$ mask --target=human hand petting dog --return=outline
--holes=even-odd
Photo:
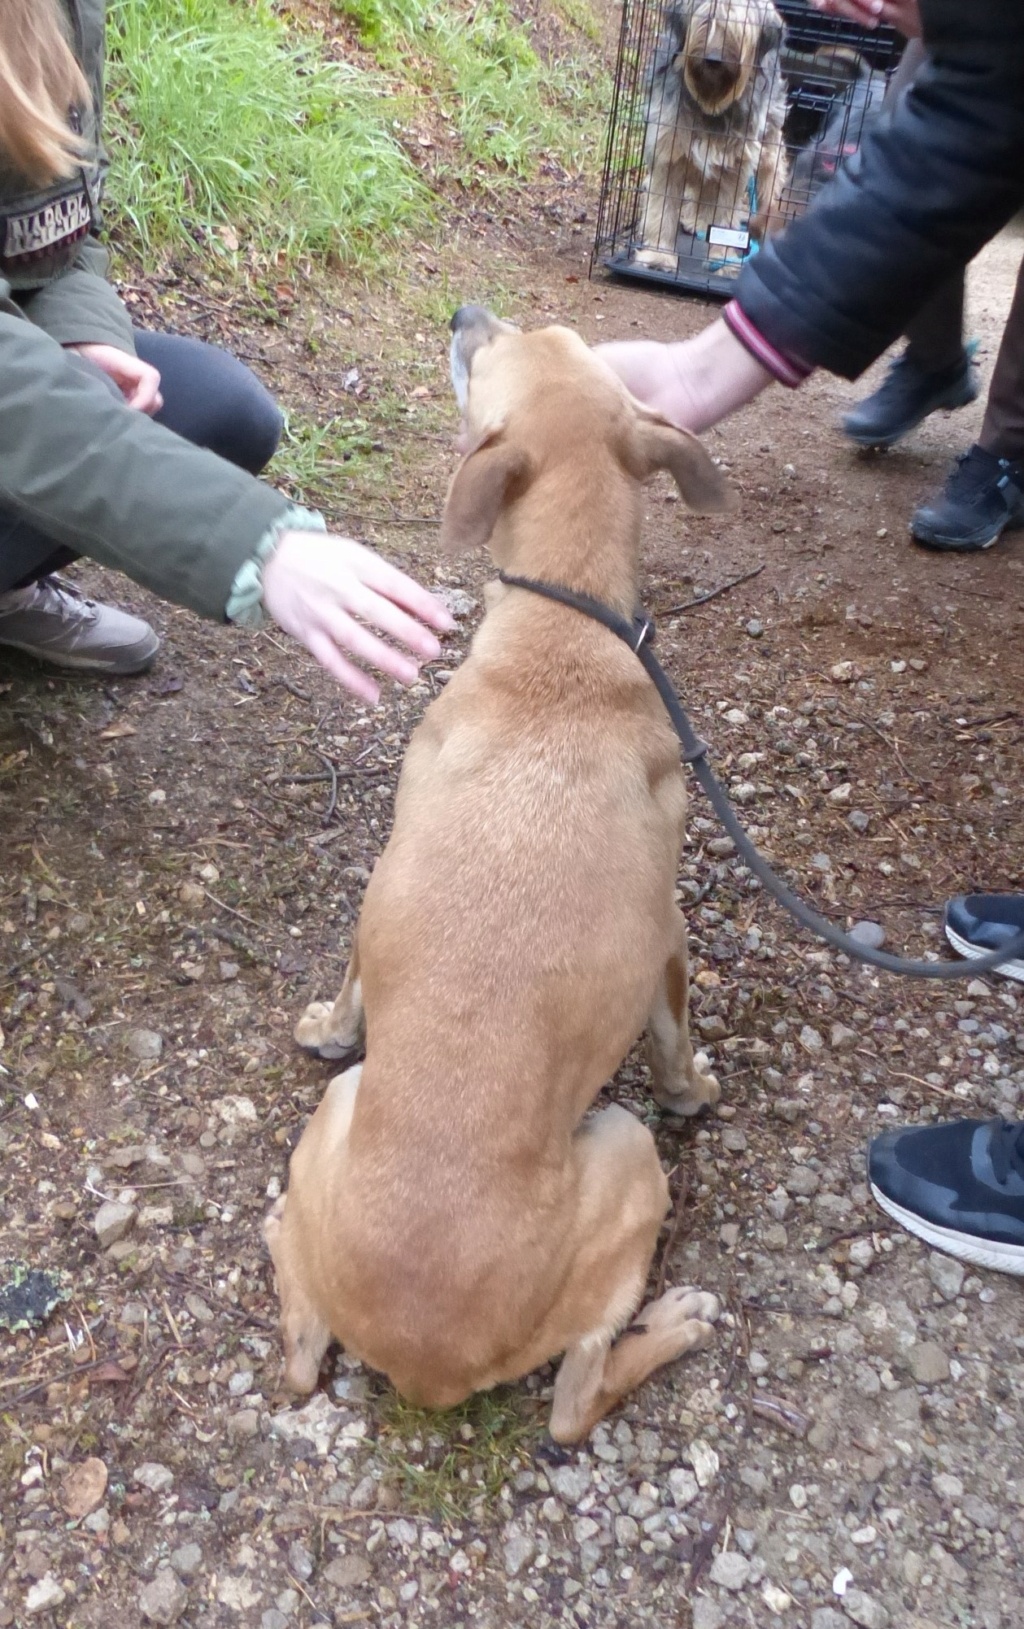
[[[455,624],[447,609],[424,588],[369,549],[348,538],[325,533],[294,530],[285,532],[263,571],[263,605],[277,624],[300,641],[331,675],[351,693],[372,704],[379,699],[379,685],[349,658],[353,657],[408,685],[417,679],[420,665],[369,630],[374,627],[397,641],[421,661],[436,659],[441,646],[430,629],[447,633]]]
[[[735,337],[721,318],[691,339],[679,342],[633,341],[610,342],[595,347],[597,354],[616,373],[633,396],[678,427],[699,434],[748,403],[773,381],[773,377]]]
[[[881,25],[891,26],[907,38],[921,38],[922,27],[918,0],[809,0],[813,10],[840,17],[869,29],[874,29]]]

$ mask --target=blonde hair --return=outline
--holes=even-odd
[[[0,153],[4,162],[28,179],[41,184],[72,172],[83,155],[83,143],[67,122],[71,106],[86,106],[90,99],[87,83],[67,40],[62,13],[58,0],[0,0]]]

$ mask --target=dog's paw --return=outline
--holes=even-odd
[[[673,252],[655,249],[640,248],[635,250],[632,257],[635,263],[648,268],[664,270],[674,272],[678,270],[679,257]]]
[[[308,1006],[296,1025],[293,1037],[301,1047],[323,1059],[333,1061],[348,1058],[360,1050],[360,1038],[337,1037],[331,1033],[330,1022],[334,1009],[334,1004],[329,1002],[313,1002]]]
[[[694,1055],[694,1069],[692,1077],[684,1081],[681,1090],[673,1092],[655,1086],[653,1096],[660,1107],[681,1118],[691,1118],[707,1108],[713,1107],[719,1100],[721,1093],[720,1083],[711,1069],[709,1059],[705,1053],[699,1052]]]
[[[654,1365],[667,1363],[688,1353],[706,1348],[714,1338],[713,1326],[720,1314],[720,1305],[715,1295],[690,1287],[676,1287],[668,1290],[657,1300],[647,1305],[637,1315],[632,1327],[657,1349]]]

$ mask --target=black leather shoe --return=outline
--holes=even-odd
[[[919,507],[911,519],[911,530],[914,540],[922,546],[941,551],[972,552],[990,548],[1005,530],[1024,526],[1024,471],[1019,463],[996,455],[976,445],[958,458],[941,492],[934,500]]]
[[[937,373],[924,370],[905,352],[890,365],[887,376],[875,392],[857,405],[842,421],[845,434],[860,446],[881,448],[893,445],[936,410],[958,408],[974,400],[978,392],[975,371],[966,352],[954,366]]]
[[[1001,948],[1024,930],[1024,894],[980,894],[954,897],[945,906],[944,926],[947,939],[959,954],[968,958],[978,957]],[[1024,960],[1011,960],[992,970],[1024,983]]]

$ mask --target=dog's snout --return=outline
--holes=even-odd
[[[487,325],[494,321],[490,313],[483,307],[473,304],[467,304],[456,309],[450,320],[451,331],[456,334],[478,325]]]

